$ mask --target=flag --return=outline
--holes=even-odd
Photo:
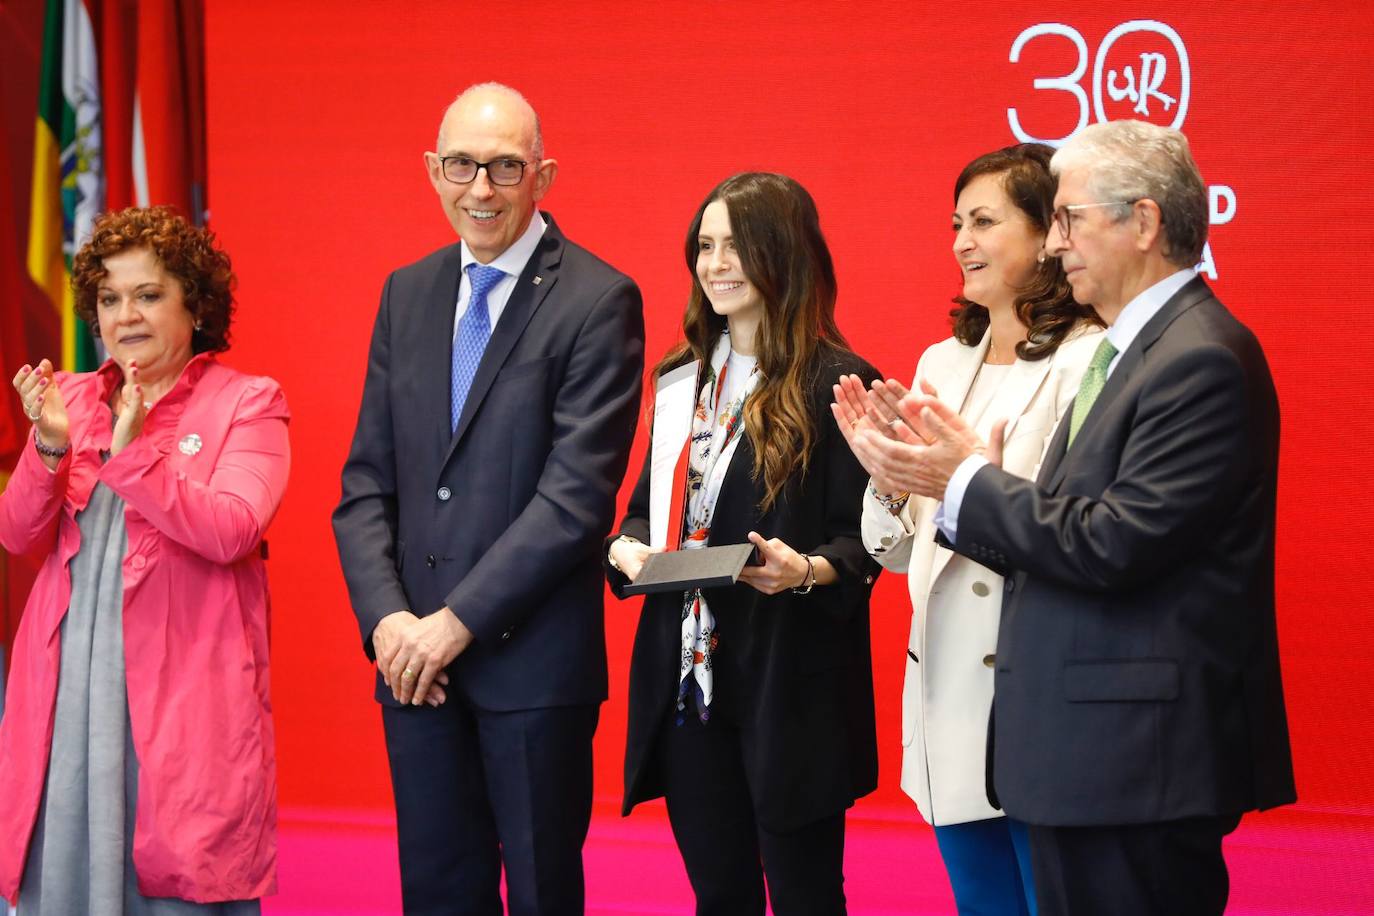
[[[107,205],[111,210],[154,204],[171,205],[199,225],[207,221],[203,54],[203,0],[105,0],[101,12],[101,63],[104,91],[103,103]]]
[[[12,219],[0,217],[0,283],[0,376],[9,379],[28,359],[25,314],[25,291],[20,242]],[[4,488],[9,470],[13,467],[26,440],[29,422],[23,418],[20,399],[10,390],[5,390],[0,398],[0,492]],[[10,180],[0,181],[0,215],[15,213],[15,197]],[[0,175],[12,175],[10,144],[0,142]],[[0,606],[4,606],[4,595],[0,592]],[[5,635],[0,630],[0,640]]]
[[[25,323],[22,309],[25,294],[20,264],[20,244],[11,219],[0,218],[0,298],[0,373],[9,378],[27,360]],[[28,425],[23,417],[20,400],[9,391],[0,400],[0,492],[4,488],[7,476],[26,440]],[[14,195],[9,181],[0,181],[0,215],[14,212]],[[0,143],[0,174],[11,175],[9,143]],[[0,593],[0,606],[5,597]]]
[[[45,16],[36,125],[27,264],[30,275],[62,317],[62,367],[78,372],[96,367],[98,356],[90,332],[75,316],[70,284],[72,256],[89,235],[95,215],[104,208],[101,132],[101,91],[94,30],[89,0],[48,0]]]

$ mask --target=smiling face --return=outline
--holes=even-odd
[[[527,228],[538,201],[544,197],[556,174],[558,164],[552,159],[534,160],[535,114],[528,104],[512,93],[495,89],[476,89],[465,94],[448,109],[441,127],[438,153],[425,152],[427,172],[450,223],[480,263],[488,263],[512,245]],[[496,186],[491,183],[486,169],[480,169],[475,179],[465,184],[452,183],[442,175],[440,157],[463,156],[482,162],[506,158],[527,162],[521,181],[515,186]]]
[[[761,294],[745,275],[734,239],[727,206],[724,201],[714,200],[703,211],[698,233],[696,274],[707,299],[715,313],[724,317],[732,323],[744,321],[756,326],[763,316],[764,304]]]
[[[1024,212],[1014,204],[1006,192],[1003,174],[985,174],[972,179],[960,192],[953,217],[954,240],[953,251],[963,274],[963,297],[991,309],[1012,307],[1017,293],[1029,284],[1034,274],[1044,239]]]
[[[144,384],[178,376],[193,355],[192,344],[194,317],[185,305],[183,283],[168,272],[150,249],[140,247],[123,250],[102,260],[107,275],[99,281],[96,294],[96,307],[101,340],[109,354],[123,368],[135,360]]]

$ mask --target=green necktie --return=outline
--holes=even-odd
[[[1118,352],[1110,340],[1104,337],[1098,346],[1083,376],[1074,400],[1067,446],[1071,446],[1082,424],[1105,385],[1108,375],[1108,368]]]

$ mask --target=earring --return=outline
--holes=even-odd
[[[1037,257],[1037,262],[1043,265],[1046,261],[1046,255],[1042,250]]]

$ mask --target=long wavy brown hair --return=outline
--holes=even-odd
[[[795,180],[780,174],[753,172],[731,176],[711,191],[697,210],[686,235],[685,260],[693,284],[683,321],[684,340],[670,350],[655,368],[655,374],[695,358],[707,363],[728,320],[714,312],[698,278],[699,233],[705,207],[718,200],[725,203],[742,270],[764,301],[764,314],[754,343],[761,379],[744,406],[745,428],[755,454],[753,477],[764,484],[760,510],[769,510],[795,474],[805,475],[818,432],[812,416],[811,394],[825,353],[850,351],[834,319],[837,285],[831,255],[820,227],[818,211],[810,194]]]
[[[1041,262],[1025,287],[1017,291],[1014,307],[1017,318],[1027,329],[1026,339],[1016,345],[1017,357],[1031,362],[1050,356],[1081,321],[1101,326],[1102,322],[1092,307],[1076,303],[1059,258],[1047,258]],[[954,188],[955,203],[964,188],[976,178],[986,175],[1002,176],[1004,189],[1008,197],[1040,233],[1047,234],[1050,227],[1057,182],[1048,168],[1054,150],[1045,144],[1019,144],[987,153],[971,161],[960,173]],[[956,306],[950,313],[956,339],[968,346],[977,346],[990,323],[987,307],[960,296],[953,298]]]

